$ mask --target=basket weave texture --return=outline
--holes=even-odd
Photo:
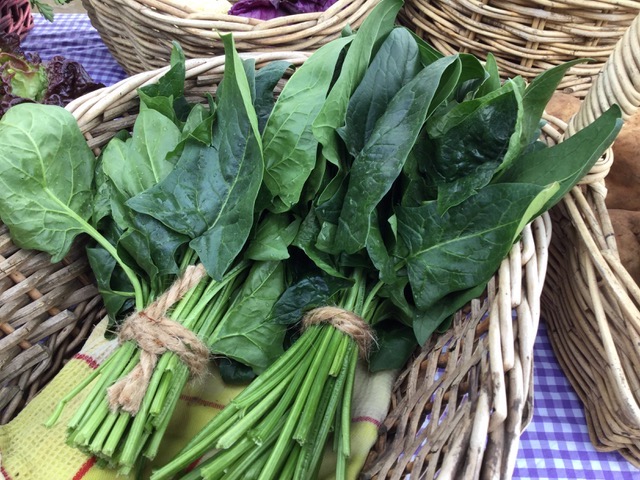
[[[493,53],[504,77],[520,75],[529,80],[551,67],[579,57],[592,58],[592,63],[574,66],[558,88],[581,97],[585,95],[595,75],[600,71],[617,42],[627,29],[640,9],[640,2],[629,0],[565,0],[559,1],[533,0],[407,0],[399,16],[399,20],[444,53],[469,52],[480,58],[486,58],[488,52]]]
[[[553,212],[554,234],[550,252],[548,284],[543,293],[543,316],[549,325],[549,336],[554,350],[565,373],[583,402],[591,441],[599,451],[618,451],[629,461],[640,468],[640,315],[640,289],[621,263],[610,218],[606,206],[606,176],[613,161],[610,156],[581,187],[574,188]],[[567,136],[587,125],[614,103],[623,109],[623,118],[633,115],[640,105],[640,15],[634,21],[618,44],[577,113],[568,124]]]
[[[31,10],[29,0],[2,0],[0,3],[0,34],[14,33],[22,37],[33,27],[33,18],[31,14]]]
[[[4,424],[10,421],[24,406],[60,369],[66,360],[79,350],[95,322],[101,317],[102,301],[97,289],[89,277],[90,270],[81,245],[77,244],[68,256],[61,262],[52,264],[47,254],[18,248],[12,243],[7,227],[0,223],[0,423]]]
[[[547,266],[547,250],[551,234],[551,221],[545,214],[525,229],[522,241],[515,246],[490,283],[484,296],[471,302],[467,308],[457,314],[452,328],[417,351],[397,380],[389,416],[381,427],[382,434],[363,471],[363,478],[400,478],[410,471],[431,478],[475,478],[466,473],[485,471],[505,479],[509,479],[514,468],[519,438],[532,416],[532,355],[540,311],[540,297]],[[138,102],[136,88],[156,81],[167,68],[137,74],[113,86],[88,94],[65,107],[74,114],[91,147],[100,148],[120,129],[132,127]],[[185,90],[192,99],[214,91],[223,74],[224,58],[187,60]],[[288,60],[295,65],[304,61],[308,55],[298,52],[251,53],[258,66],[272,60]],[[551,121],[545,129],[549,142],[555,142],[562,134]],[[427,441],[414,461],[408,456],[400,457],[401,452],[414,451],[426,437]]]
[[[212,12],[198,11],[189,6],[189,1],[169,0],[82,0],[92,24],[96,29],[114,57],[127,73],[132,74],[163,67],[169,63],[172,40],[181,44],[187,58],[203,58],[224,54],[220,36],[229,33],[233,34],[237,50],[243,52],[293,51],[312,51],[338,37],[345,26],[357,28],[379,0],[339,0],[324,12],[292,15],[264,21],[255,19]]]

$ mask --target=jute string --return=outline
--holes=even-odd
[[[139,409],[146,392],[159,356],[168,351],[175,353],[188,367],[192,376],[197,377],[205,372],[209,357],[209,349],[192,331],[166,316],[167,311],[207,275],[203,265],[194,266],[189,266],[181,277],[177,279],[169,289],[143,310],[132,314],[125,321],[119,332],[118,338],[120,343],[131,340],[136,342],[140,349],[139,363],[126,375],[108,389],[108,397],[110,408],[115,411],[119,409],[135,415]]]
[[[371,347],[375,342],[375,337],[371,328],[363,319],[354,313],[338,307],[329,306],[325,306],[311,310],[305,314],[302,320],[302,324],[305,329],[312,325],[323,323],[328,323],[338,330],[351,337],[357,343],[362,358],[367,358]]]

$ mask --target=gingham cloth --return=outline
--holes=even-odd
[[[534,351],[535,399],[533,420],[521,438],[519,453],[513,479],[598,480],[640,479],[640,471],[628,463],[617,453],[604,453],[596,452],[589,441],[582,405],[561,370],[551,350],[545,326],[541,323]],[[110,54],[86,16],[82,14],[57,14],[53,25],[36,14],[35,26],[23,42],[24,50],[39,52],[43,59],[59,54],[81,62],[94,80],[109,85],[123,79],[126,75]]]
[[[34,19],[34,27],[22,42],[22,47],[25,52],[38,52],[43,60],[47,60],[56,55],[62,55],[69,59],[80,62],[96,82],[102,83],[108,86],[125,78],[126,74],[110,53],[98,34],[89,21],[86,14],[56,14],[53,23],[47,21],[40,15],[35,14]]]

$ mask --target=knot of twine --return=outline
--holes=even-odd
[[[118,337],[120,344],[133,339],[140,349],[139,363],[125,376],[108,388],[108,399],[110,407],[113,411],[120,409],[133,415],[137,413],[144,397],[159,356],[168,351],[175,353],[188,367],[191,375],[196,377],[202,375],[206,370],[210,352],[207,347],[192,331],[166,316],[167,311],[207,275],[203,265],[188,266],[183,275],[175,281],[169,289],[143,310],[132,314],[125,320],[119,332]]]
[[[328,306],[313,309],[306,313],[302,320],[302,324],[304,329],[316,324],[327,323],[349,336],[355,341],[358,346],[361,357],[367,358],[372,345],[376,343],[374,334],[370,326],[360,317],[354,313],[338,307]]]

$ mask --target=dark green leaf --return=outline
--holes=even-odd
[[[221,36],[225,47],[225,73],[223,85],[218,90],[219,101],[217,115],[227,121],[214,123],[214,145],[217,149],[220,165],[220,171],[227,189],[215,193],[220,196],[220,209],[216,211],[208,229],[203,235],[193,240],[190,245],[198,254],[210,275],[219,280],[233,260],[241,250],[252,228],[255,202],[262,182],[263,166],[262,146],[259,133],[256,114],[252,104],[249,89],[242,65],[230,35]]]
[[[536,139],[540,120],[547,104],[556,90],[566,72],[572,67],[580,63],[584,63],[586,59],[577,59],[554,67],[538,75],[526,88],[522,97],[523,121],[521,145],[526,146]]]
[[[276,210],[281,211],[287,210],[298,201],[304,186],[316,164],[318,143],[312,132],[312,125],[325,101],[333,76],[335,65],[343,49],[352,39],[348,38],[331,42],[314,53],[292,76],[288,81],[274,106],[265,128],[263,136],[265,169],[264,182],[272,196],[281,206]]]
[[[280,262],[258,262],[253,267],[231,306],[212,334],[208,342],[213,353],[224,355],[251,367],[258,375],[283,353],[283,343],[286,327],[269,320],[270,313],[276,302],[284,291],[284,265]]]
[[[421,67],[417,44],[411,34],[405,28],[398,28],[391,31],[382,44],[350,100],[347,109],[345,126],[338,129],[338,132],[343,139],[349,152],[353,157],[357,156],[369,139],[376,123],[386,110],[391,100],[403,86],[416,76]]]
[[[255,75],[255,94],[254,105],[258,119],[259,132],[263,133],[268,119],[271,114],[275,103],[274,90],[276,86],[285,73],[291,66],[290,62],[284,61],[275,61],[258,70]]]
[[[520,103],[511,83],[499,90],[480,99],[465,102],[458,105],[441,117],[429,123],[428,131],[431,139],[427,162],[422,167],[425,175],[438,190],[438,204],[440,213],[462,202],[481,188],[488,184],[505,156],[517,123]]]
[[[438,213],[436,204],[432,201],[418,207],[397,207],[399,239],[408,253],[406,261],[414,302],[420,310],[425,310],[450,293],[471,288],[488,281],[510,249],[514,240],[531,205],[537,202],[539,197],[548,198],[549,190],[536,185],[524,184],[500,184],[487,186],[461,204],[448,210],[443,216]]]
[[[120,312],[126,309],[132,305],[134,295],[132,286],[126,276],[119,267],[117,267],[116,261],[111,254],[101,247],[86,248],[87,257],[93,273],[100,293],[102,297],[108,314],[111,320],[110,322],[111,326],[119,316]]]
[[[340,74],[313,124],[313,133],[323,148],[323,154],[327,160],[336,165],[340,163],[340,157],[336,129],[344,125],[349,99],[364,75],[371,58],[382,39],[386,37],[393,28],[396,16],[402,5],[402,0],[384,0],[374,7],[359,28],[355,36],[346,38],[353,38],[353,42],[348,51],[343,63]]]
[[[424,69],[408,83],[394,96],[387,109],[376,125],[369,140],[352,165],[348,188],[340,216],[336,238],[336,248],[349,253],[354,253],[365,246],[369,230],[370,214],[388,191],[400,173],[407,157],[412,148],[425,121],[429,107],[442,77],[446,75],[448,67],[458,62],[457,57],[444,57]]]
[[[177,42],[173,42],[170,63],[171,65],[169,69],[156,83],[142,87],[138,90],[148,97],[171,97],[174,99],[184,96],[185,70],[185,58],[183,50]]]
[[[503,183],[510,183],[519,182],[540,185],[548,184],[553,181],[559,181],[560,187],[556,194],[544,205],[543,209],[548,209],[558,201],[589,171],[598,159],[611,144],[620,130],[622,123],[620,118],[621,112],[618,106],[613,106],[591,124],[559,144],[547,149],[537,149],[515,160],[510,167],[501,174],[497,181]]]
[[[249,367],[232,359],[223,357],[216,360],[220,374],[224,383],[231,385],[242,385],[247,384],[255,378],[257,378],[255,372]]]
[[[399,369],[403,367],[417,346],[417,343],[411,328],[396,322],[384,322],[377,325],[375,329],[377,341],[377,348],[370,354],[369,361],[369,371],[375,372],[392,369]]]
[[[246,258],[257,261],[267,261],[284,260],[290,257],[288,249],[296,236],[301,222],[301,219],[293,219],[285,214],[276,214],[268,213],[264,219],[262,219],[255,233],[249,242],[249,245],[245,253]]]
[[[486,287],[486,281],[472,288],[452,293],[444,297],[424,311],[416,311],[413,318],[413,328],[415,337],[420,345],[424,345],[434,332],[439,331],[445,322],[456,312],[471,300],[480,296]]]
[[[321,230],[321,226],[316,215],[315,209],[312,208],[301,224],[293,245],[304,251],[308,258],[312,260],[316,266],[330,275],[344,278],[344,276],[339,270],[335,257],[319,250],[316,245],[317,239]]]
[[[501,82],[498,67],[494,56],[490,51],[487,55],[484,68],[487,73],[487,76],[476,94],[476,98],[478,98],[488,94],[500,88]]]
[[[211,145],[212,141],[212,129],[215,113],[215,111],[210,111],[208,108],[201,104],[196,104],[191,110],[182,129],[182,140],[184,143],[187,139],[191,138],[200,142],[206,145]]]
[[[330,300],[337,292],[350,286],[352,283],[347,280],[326,275],[316,274],[310,274],[302,278],[287,288],[275,305],[272,312],[271,319],[278,324],[287,325],[293,325],[299,322],[307,311],[330,304]]]
[[[125,249],[136,262],[148,275],[152,282],[159,275],[175,275],[179,273],[179,267],[176,260],[179,249],[188,242],[189,238],[172,230],[154,218],[144,214],[134,214],[130,217],[126,231],[119,240],[118,246]]]

